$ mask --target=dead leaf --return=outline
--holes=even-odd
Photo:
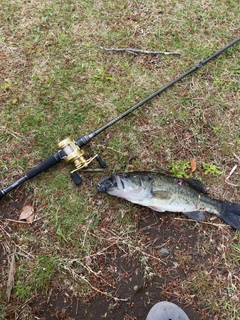
[[[197,165],[195,160],[192,158],[191,160],[190,158],[191,170],[193,172],[197,171],[196,170]]]
[[[11,291],[14,285],[14,277],[16,269],[15,254],[13,254],[11,263],[8,277],[7,284],[7,296],[8,302],[10,301]]]
[[[34,214],[33,214],[26,219],[31,225],[34,219]]]
[[[26,206],[24,206],[20,214],[19,219],[20,220],[26,220],[30,223],[32,223],[34,218],[34,208],[32,206],[28,205]]]

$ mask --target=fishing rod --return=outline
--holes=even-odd
[[[161,93],[191,73],[195,71],[203,66],[240,41],[240,37],[204,60],[201,61],[196,65],[184,73],[162,87],[135,105],[131,107],[121,114],[90,134],[82,136],[81,138],[75,141],[70,137],[67,138],[58,143],[57,146],[58,151],[51,156],[46,159],[38,165],[30,170],[22,177],[4,189],[0,190],[0,199],[2,199],[5,195],[25,182],[31,179],[59,163],[62,160],[69,162],[74,164],[75,169],[71,171],[71,177],[75,184],[78,185],[82,183],[82,179],[77,172],[85,168],[95,159],[99,162],[100,167],[105,168],[106,165],[99,155],[95,155],[95,156],[89,159],[85,159],[85,151],[82,147],[91,141],[92,137],[93,138],[117,122]]]

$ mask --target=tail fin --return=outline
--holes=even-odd
[[[240,230],[240,204],[228,202],[226,201],[222,201],[222,204],[219,217],[228,224],[234,228],[238,230]]]

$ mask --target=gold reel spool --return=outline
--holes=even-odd
[[[74,163],[75,168],[77,168],[70,172],[73,172],[85,168],[98,156],[96,155],[88,160],[84,158],[85,152],[85,151],[79,147],[71,137],[68,137],[57,144],[57,148],[62,150],[63,152],[66,156],[64,159],[65,162],[70,162]]]
[[[75,184],[79,185],[82,181],[82,180],[78,174],[75,172],[77,171],[85,168],[96,158],[102,168],[106,168],[106,164],[103,161],[99,155],[95,155],[94,157],[87,159],[83,156],[85,156],[85,150],[80,148],[76,143],[71,137],[68,137],[57,144],[57,148],[64,154],[63,159],[66,162],[74,163],[75,169],[71,171],[71,177],[75,183]]]

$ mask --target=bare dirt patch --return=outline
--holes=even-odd
[[[191,320],[206,319],[213,319],[214,315],[204,306],[204,301],[200,301],[198,297],[198,290],[202,290],[209,284],[210,278],[203,279],[199,287],[191,286],[191,282],[202,270],[205,274],[217,272],[223,276],[228,271],[216,264],[216,259],[221,258],[222,250],[216,250],[216,242],[228,233],[229,228],[222,229],[212,225],[200,225],[190,220],[186,220],[183,216],[169,213],[157,214],[148,209],[140,208],[135,218],[136,226],[136,232],[145,246],[145,251],[133,250],[132,256],[125,252],[123,240],[116,241],[114,231],[103,217],[98,226],[103,232],[110,242],[112,236],[112,243],[104,253],[96,257],[92,268],[95,273],[90,274],[89,280],[93,287],[98,289],[102,294],[93,290],[86,296],[81,298],[65,284],[59,285],[52,284],[47,293],[39,292],[28,301],[23,303],[14,298],[9,307],[7,319],[13,319],[16,310],[26,312],[26,308],[31,311],[33,319],[122,319],[133,319],[144,320],[151,307],[156,303],[163,300],[172,301],[184,309]],[[5,219],[17,219],[17,214],[31,197],[18,190],[18,203],[13,200],[4,202],[0,210]],[[3,266],[7,260],[6,255],[1,251],[1,262]],[[5,228],[14,232],[15,227],[12,223]],[[84,276],[87,271],[80,269],[75,271]],[[38,222],[36,222],[32,231],[36,230]],[[101,278],[96,274],[101,269]],[[211,239],[205,236],[211,233]],[[213,247],[209,246],[209,241],[213,243]],[[214,319],[218,319],[217,312]]]

